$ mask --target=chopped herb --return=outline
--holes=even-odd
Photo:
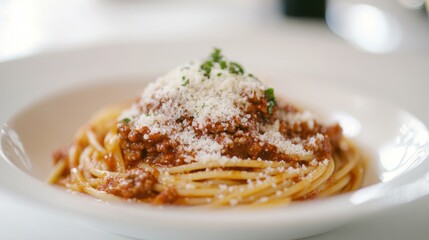
[[[272,110],[275,105],[276,105],[276,101],[274,93],[274,89],[273,88],[269,88],[265,90],[265,95],[268,100],[267,107],[268,113],[272,114]]]
[[[229,72],[233,74],[238,74],[236,75],[241,74],[241,76],[244,72],[244,71],[243,67],[239,64],[235,62],[230,62],[229,71]]]
[[[183,75],[182,79],[182,83],[181,86],[187,86],[189,84],[190,80],[191,79],[186,79]]]
[[[227,68],[227,65],[225,61],[221,61],[220,64],[220,68],[223,70]]]
[[[253,74],[249,73],[248,76],[248,77],[255,78]]]
[[[211,71],[213,66],[213,62],[211,61],[207,61],[203,63],[200,68],[204,72],[204,76],[208,77],[209,79]]]
[[[210,75],[213,67],[215,63],[218,63],[221,69],[223,70],[228,69],[229,72],[233,74],[239,75],[243,75],[244,71],[243,67],[239,64],[235,62],[229,62],[225,61],[220,49],[215,47],[213,51],[205,62],[201,64],[200,68],[203,73],[205,77],[210,78]],[[219,73],[218,76],[220,76]]]
[[[146,115],[147,117],[151,115],[152,114],[148,113]]]
[[[214,48],[214,50],[212,54],[211,53],[211,58],[213,62],[220,62],[220,61],[223,57],[221,53],[221,50],[218,48]]]
[[[121,120],[122,122],[129,123],[131,120],[129,118],[125,118]]]
[[[269,114],[271,114],[274,112],[272,110],[275,104],[275,102],[273,101],[269,101],[267,105],[267,109]]]
[[[219,72],[217,75],[219,77],[223,74]]]
[[[274,89],[273,88],[269,88],[265,90],[265,95],[268,99],[269,101],[273,100],[271,101],[275,101]]]
[[[223,58],[221,51],[219,48],[214,48],[213,52],[210,55],[207,61],[204,62],[200,67],[204,74],[207,78],[210,78],[210,74],[214,63],[219,63],[221,68],[222,69],[226,69],[226,62],[222,60]]]
[[[206,105],[207,104],[203,103],[202,107],[203,109]]]

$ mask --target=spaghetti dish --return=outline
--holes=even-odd
[[[326,125],[317,120],[309,111],[300,110],[289,103],[277,101],[273,89],[265,86],[259,79],[245,71],[242,66],[225,58],[219,49],[214,49],[210,56],[202,61],[191,62],[175,69],[148,85],[135,103],[108,107],[95,114],[91,120],[77,132],[72,144],[54,153],[55,166],[48,181],[74,191],[85,193],[104,200],[126,200],[163,205],[254,206],[288,204],[292,202],[323,197],[356,190],[361,186],[364,169],[362,153],[342,134],[342,129],[338,124]]]

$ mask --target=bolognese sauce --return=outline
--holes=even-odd
[[[284,203],[354,190],[360,186],[363,168],[359,153],[342,134],[342,129],[338,124],[328,125],[322,123],[310,112],[299,109],[290,103],[278,101],[273,89],[245,70],[240,64],[226,59],[218,48],[209,57],[200,62],[191,62],[179,67],[148,85],[143,92],[131,106],[120,110],[110,110],[101,118],[90,123],[77,138],[73,145],[56,153],[54,159],[58,166],[53,175],[52,182],[102,198],[111,196],[157,204],[202,205],[234,205],[241,204]],[[114,121],[103,121],[99,119],[114,119]],[[106,126],[94,128],[97,124]]]

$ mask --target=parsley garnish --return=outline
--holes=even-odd
[[[271,101],[270,100],[267,104],[267,109],[269,114],[271,114],[274,112],[272,110],[275,104],[275,102]]]
[[[187,86],[189,84],[190,80],[186,78],[185,77],[184,75],[182,78],[182,82],[181,86]]]
[[[131,120],[129,118],[125,118],[121,120],[122,122],[129,123]]]
[[[272,110],[275,105],[276,105],[276,101],[274,93],[274,89],[273,88],[269,88],[265,90],[265,95],[268,100],[267,107],[268,113],[272,114],[273,112]]]
[[[270,101],[275,101],[274,89],[273,88],[269,88],[265,90],[265,95],[268,99]]]
[[[213,52],[210,55],[209,59],[203,63],[200,67],[200,69],[204,72],[204,76],[208,77],[209,79],[211,71],[214,64],[214,63],[218,63],[220,64],[222,69],[225,69],[226,67],[226,62],[221,60],[223,59],[223,57],[219,48],[214,48]]]
[[[235,62],[229,62],[225,61],[221,51],[219,48],[214,48],[214,50],[213,51],[205,62],[201,64],[200,68],[202,71],[205,77],[210,78],[210,75],[213,67],[215,63],[218,63],[221,69],[223,70],[228,69],[229,72],[233,74],[239,75],[243,75],[244,71],[243,67],[239,64]]]
[[[241,76],[244,72],[244,71],[243,67],[239,64],[235,62],[230,62],[229,67],[229,72],[233,74],[238,74],[236,75],[241,74]]]
[[[223,56],[222,57],[221,50],[218,48],[214,48],[214,50],[212,54],[211,55],[211,60],[214,62],[220,62],[218,61],[222,60]]]
[[[211,70],[213,66],[213,62],[211,61],[207,61],[203,63],[200,67],[203,72],[204,72],[204,76],[208,77],[209,79],[211,71]]]

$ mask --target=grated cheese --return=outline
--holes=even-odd
[[[247,140],[244,136],[248,136],[258,141],[259,146],[263,147],[269,145],[275,146],[278,153],[289,155],[312,155],[312,151],[304,148],[305,144],[316,146],[318,141],[323,140],[323,135],[319,134],[308,139],[302,139],[298,137],[287,139],[280,131],[280,123],[278,119],[271,123],[256,123],[256,127],[245,131],[239,130],[235,133],[243,137],[232,140],[229,135],[224,133],[214,134],[206,134],[209,127],[213,128],[220,126],[225,132],[230,127],[235,128],[237,124],[241,126],[255,126],[251,115],[245,112],[249,105],[249,97],[260,99],[265,97],[266,86],[259,80],[246,74],[234,74],[226,69],[222,69],[219,63],[214,63],[209,76],[205,75],[200,68],[202,61],[194,61],[174,69],[164,76],[159,78],[154,82],[148,85],[137,102],[121,114],[120,119],[128,118],[130,126],[138,130],[148,129],[147,133],[142,136],[144,140],[150,139],[151,135],[158,134],[167,135],[180,152],[184,153],[184,162],[198,161],[203,162],[217,160],[223,164],[228,161],[238,161],[237,157],[229,158],[222,155],[227,147],[233,146],[234,142],[245,144]],[[315,125],[314,117],[309,111],[289,113],[284,111],[278,111],[278,118],[292,125],[306,123],[311,130]],[[273,168],[268,168],[267,173],[273,172]],[[296,169],[288,168],[287,172],[292,172]],[[278,171],[282,172],[286,169],[282,168]],[[257,161],[263,161],[259,157]]]

